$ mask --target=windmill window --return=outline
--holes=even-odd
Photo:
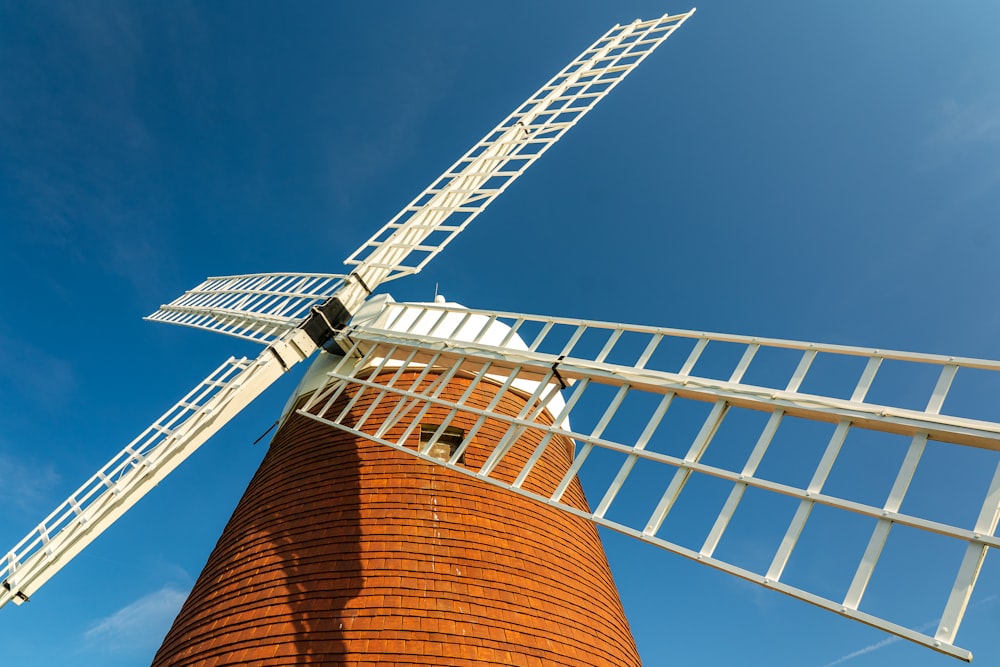
[[[443,461],[448,461],[459,448],[465,437],[465,430],[456,427],[448,426],[443,431],[440,436],[429,449],[428,454],[433,457]],[[422,446],[430,441],[441,425],[425,423],[420,426],[420,442]],[[464,464],[464,454],[458,458],[457,463]]]

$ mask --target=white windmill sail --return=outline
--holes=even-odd
[[[211,278],[156,311],[147,319],[219,332],[268,345],[254,361],[231,359],[138,436],[0,560],[0,605],[23,602],[178,465],[284,373],[324,345],[383,281],[417,272],[501,192],[690,16],[692,12],[614,27],[520,107],[346,261],[356,267],[349,275],[301,273],[268,273]]]
[[[644,60],[695,12],[690,12],[614,26],[509,115],[344,261],[354,267],[350,275],[282,273],[241,275],[209,279],[149,316],[149,320],[200,328],[266,343],[304,321],[312,311],[334,296],[348,312],[354,312],[381,283],[418,272],[480,214],[487,206]]]
[[[369,286],[418,272],[500,194],[661,44],[694,13],[693,9],[687,13],[615,26],[524,102],[346,260]]]
[[[284,372],[322,347],[338,346],[345,354],[300,411],[313,419],[495,484],[677,554],[962,659],[972,657],[954,641],[988,549],[1000,547],[996,532],[1000,508],[1000,421],[958,411],[949,399],[969,373],[997,373],[1000,362],[467,309],[447,304],[396,304],[368,299],[383,282],[418,272],[526,169],[690,16],[692,12],[614,27],[497,126],[346,260],[350,274],[272,273],[210,278],[147,318],[219,332],[268,345],[256,360],[230,359],[116,456],[0,560],[0,604],[22,602]],[[934,573],[938,591],[944,589],[938,627],[932,636],[870,608],[866,593],[892,563],[886,548],[904,530],[936,537],[958,546],[953,564]],[[911,488],[927,465],[925,453],[938,446],[982,453],[983,476],[973,511],[963,519],[942,519],[911,503]],[[847,536],[856,555],[841,590],[833,592],[796,579],[795,563],[825,512],[864,521],[864,530]],[[729,544],[745,507],[761,495],[782,500],[786,508],[766,561],[748,565]],[[886,489],[878,499],[853,497],[833,484],[846,453],[860,436],[872,461],[894,446],[899,455],[891,471],[876,474]],[[797,423],[819,427],[820,454],[791,480],[772,474],[777,444]],[[465,404],[442,390],[458,375],[494,385],[498,402],[508,391],[529,398],[520,414],[506,415]],[[557,436],[574,440],[578,446],[570,471],[542,493],[527,484],[545,447]],[[332,408],[346,390],[398,403],[387,419],[367,424],[373,409],[349,425]],[[488,419],[506,424],[506,433],[482,468],[465,468],[461,453]],[[907,368],[926,380],[920,403],[878,391],[887,366]],[[531,429],[542,434],[539,447],[512,478],[499,478],[495,472],[514,441]],[[431,456],[431,449],[458,414],[475,424],[446,462]],[[561,503],[569,481],[600,467],[590,491],[597,507],[588,512]],[[445,407],[450,415],[419,450],[410,443],[420,416],[432,407]],[[729,425],[748,414],[760,417],[756,431],[741,429],[742,458],[722,455]],[[675,536],[671,519],[695,505],[700,534]],[[697,427],[687,432],[671,420],[691,405],[701,409]],[[821,376],[825,362],[854,375],[846,386]],[[707,480],[724,491],[708,501],[698,486]],[[419,381],[403,380],[403,370],[421,368]],[[868,444],[868,436],[895,439],[893,445]],[[402,435],[387,435],[402,422],[412,423]]]
[[[378,312],[355,320],[337,336],[348,355],[299,412],[325,424],[423,458],[585,518],[597,524],[950,655],[969,661],[971,653],[953,643],[988,547],[1000,548],[995,532],[1000,511],[1000,423],[944,411],[950,390],[970,371],[1000,373],[1000,362],[974,359],[468,309],[450,304],[387,304]],[[893,527],[945,537],[963,547],[951,570],[943,569],[935,576],[950,587],[933,636],[863,609],[861,605]],[[991,475],[968,526],[903,511],[905,497],[929,441],[981,449],[989,456]],[[869,523],[867,530],[853,533],[853,575],[836,597],[824,596],[782,578],[816,507],[861,517]],[[883,474],[886,494],[877,505],[824,489],[846,441],[867,434],[902,438],[907,444],[894,472]],[[770,562],[754,570],[718,553],[747,491],[781,496],[796,505],[786,528],[776,535]],[[822,454],[799,484],[776,480],[758,470],[775,438],[794,419],[826,424]],[[725,490],[701,517],[702,531],[697,541],[672,539],[663,526],[691,481],[708,478],[721,482]],[[447,462],[429,454],[435,438],[417,448],[416,425],[431,406],[450,410],[436,437],[460,414],[476,421]],[[578,443],[574,463],[561,482],[540,493],[522,488],[548,443],[558,435]],[[741,411],[763,412],[767,420],[757,434],[742,434],[748,446],[742,459],[706,457],[724,420]],[[895,364],[926,378],[923,407],[909,407],[891,395],[868,401],[883,363]],[[598,451],[618,471],[602,487],[586,489],[598,506],[589,513],[562,503],[562,493]],[[503,415],[464,403],[477,384],[493,382],[499,398],[509,391],[530,396],[522,415]],[[459,461],[486,419],[505,424],[507,432],[481,469],[468,469]],[[542,434],[539,447],[523,464],[507,460],[521,471],[513,479],[499,479],[494,472],[511,444],[529,429]],[[686,444],[676,441],[669,415],[684,402],[705,404],[707,413]],[[819,374],[832,363],[856,371],[847,395],[823,394]],[[340,421],[350,410],[332,407],[346,387],[371,399],[373,408],[354,424]],[[773,352],[785,355],[785,374],[769,374],[771,385],[750,383],[746,377],[758,370],[755,359],[772,354],[764,363],[773,366]],[[645,468],[645,483],[634,486],[649,493],[651,472],[663,481],[658,496],[620,502],[640,466]],[[599,417],[590,429],[568,427],[566,417],[596,394],[601,410],[586,409]],[[382,373],[385,368],[422,366],[439,378],[429,384]],[[461,399],[449,399],[441,390],[457,374],[473,380]],[[365,420],[383,398],[399,401],[389,418],[370,425]],[[717,348],[725,348],[729,368],[709,363]],[[387,434],[401,421],[411,426],[390,438]],[[551,396],[565,386],[565,402]],[[518,334],[528,345],[508,345]],[[629,407],[639,397],[645,413]],[[547,408],[553,419],[541,418]]]
[[[266,344],[295,328],[310,314],[312,309],[325,303],[343,286],[345,275],[335,274],[271,273],[208,278],[170,303],[164,305],[145,319],[214,331]]]
[[[270,345],[255,360],[231,358],[211,374],[117,454],[5,555],[0,567],[0,607],[11,601],[17,604],[24,602],[84,548],[97,537],[293,365],[309,357],[317,347],[304,331],[294,330]]]

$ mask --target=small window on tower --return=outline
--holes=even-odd
[[[448,461],[459,448],[465,436],[464,430],[449,425],[429,449],[428,454],[433,457],[443,461]],[[420,433],[420,442],[422,446],[431,440],[440,427],[440,424],[426,424],[421,424]],[[457,463],[464,464],[464,454],[458,458]]]

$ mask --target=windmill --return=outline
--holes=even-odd
[[[985,530],[977,526],[978,536],[965,529],[932,525],[918,517],[902,516],[890,507],[859,507],[850,500],[825,497],[820,490],[783,488],[756,477],[744,467],[728,471],[714,469],[700,461],[712,442],[715,430],[732,418],[726,414],[748,409],[778,416],[772,425],[770,416],[765,433],[779,430],[784,415],[833,423],[835,431],[827,448],[830,454],[822,465],[832,464],[840,441],[859,427],[876,432],[885,431],[912,438],[903,470],[911,474],[923,445],[920,434],[925,433],[934,440],[989,448],[993,432],[987,425],[967,423],[953,417],[934,417],[942,405],[951,382],[965,369],[989,370],[995,367],[991,362],[956,359],[769,340],[757,340],[734,336],[713,336],[671,330],[624,326],[469,310],[451,305],[433,304],[400,306],[384,300],[368,302],[363,313],[360,305],[379,282],[417,271],[461,229],[445,227],[442,232],[443,237],[435,242],[406,240],[407,252],[423,244],[423,256],[411,264],[397,264],[377,254],[380,248],[392,252],[397,246],[382,243],[387,237],[378,235],[353,258],[355,269],[351,276],[245,276],[208,282],[164,309],[157,317],[256,339],[271,345],[260,368],[251,362],[235,361],[225,366],[189,400],[177,407],[179,419],[173,423],[161,422],[148,434],[154,438],[184,440],[193,429],[178,430],[176,426],[189,416],[219,420],[225,417],[225,411],[207,403],[236,386],[227,382],[233,375],[244,374],[239,390],[252,391],[255,381],[265,385],[271,373],[279,374],[279,367],[298,360],[317,339],[335,329],[338,348],[349,353],[344,359],[363,359],[352,368],[339,362],[329,367],[331,382],[319,386],[308,404],[299,408],[313,418],[331,423],[334,428],[360,430],[362,426],[342,423],[331,411],[347,387],[366,387],[375,398],[386,401],[394,395],[410,401],[418,412],[436,406],[451,412],[472,414],[462,402],[435,395],[435,387],[427,390],[394,384],[380,385],[368,375],[372,368],[396,368],[401,361],[421,369],[438,368],[454,375],[468,374],[482,382],[499,379],[500,386],[520,380],[533,384],[534,389],[521,389],[530,396],[539,390],[536,401],[552,407],[557,394],[545,392],[557,387],[567,393],[566,403],[571,406],[603,387],[615,388],[604,412],[609,424],[619,415],[623,404],[633,396],[644,393],[659,399],[633,443],[622,443],[602,439],[600,431],[576,432],[569,426],[542,426],[536,421],[521,416],[508,422],[511,433],[534,430],[550,438],[568,437],[577,441],[580,447],[574,465],[583,466],[603,449],[617,454],[621,457],[611,484],[591,496],[597,503],[591,518],[636,537],[755,581],[752,574],[713,559],[714,545],[707,540],[694,552],[659,540],[659,523],[668,518],[674,502],[680,502],[687,483],[703,474],[732,484],[733,503],[737,505],[741,495],[756,490],[781,494],[797,499],[801,508],[788,532],[789,546],[780,550],[766,572],[760,573],[758,582],[865,622],[869,622],[901,635],[933,645],[940,650],[965,655],[952,647],[950,639],[919,637],[903,628],[868,617],[846,604],[818,600],[784,585],[780,576],[783,563],[793,551],[794,541],[815,505],[853,512],[874,520],[876,528],[870,541],[873,557],[865,559],[852,582],[850,599],[839,601],[855,603],[876,564],[875,555],[882,537],[893,526],[932,530],[968,544],[964,567],[961,582],[972,582],[979,563],[978,555],[994,544],[995,510],[991,519],[984,503]],[[863,400],[865,392],[875,379],[882,360],[933,367],[941,371],[930,392],[928,404],[914,414],[905,410],[882,409],[870,410]],[[648,464],[668,467],[670,483],[655,500],[653,512],[642,525],[615,524],[611,519],[618,489],[627,489],[630,471]],[[706,401],[712,411],[704,422],[704,429],[696,435],[689,450],[680,457],[658,452],[645,444],[659,432],[660,422],[684,401]],[[824,355],[863,359],[864,369],[850,396],[817,400],[823,395],[796,391],[806,381],[815,357]],[[15,549],[8,558],[5,576],[9,598],[16,602],[33,593],[49,571],[39,567],[40,574],[32,574],[32,555],[54,553],[60,548],[58,542],[73,536],[58,537],[59,533],[44,527],[30,537],[29,544],[35,541],[35,550],[27,555]],[[753,368],[754,359],[772,349],[796,351],[801,354],[785,385],[768,387],[740,383],[742,374]],[[721,343],[744,348],[731,371],[725,378],[700,377],[697,372],[700,356]],[[147,479],[153,483],[169,470],[170,463],[159,464],[148,455],[150,444],[145,442],[146,449],[123,452],[124,473],[134,470],[155,470]],[[528,350],[509,350],[506,345],[484,343],[486,326],[494,322],[504,323],[522,333],[522,339],[529,343]],[[693,344],[673,371],[648,363],[672,340],[689,340]],[[128,503],[131,481],[105,474],[94,478],[95,488],[105,487],[117,501],[111,517]],[[83,525],[83,517],[92,526],[91,518],[101,510],[101,506],[86,504],[76,493],[66,507],[65,519],[71,530]],[[636,337],[641,338],[639,355],[628,364],[607,362],[618,353],[617,342]],[[426,460],[436,459],[431,453],[452,422],[445,420],[430,434],[420,455]],[[720,513],[711,526],[712,543],[724,538],[727,522],[734,512]],[[478,159],[487,163],[500,158],[486,149],[480,154],[470,155],[465,164],[471,165]],[[462,455],[460,443],[447,465],[464,475],[469,471],[457,461]],[[384,439],[385,433],[374,433],[373,437],[385,445],[400,447],[399,452],[410,453],[406,446]],[[345,315],[334,302],[326,301],[329,296],[337,296],[339,302],[354,318],[343,328]],[[607,334],[596,346],[587,339],[596,332]],[[962,599],[946,605],[946,612],[962,605]],[[560,491],[558,487],[546,498],[551,505]],[[303,330],[296,329],[298,319],[309,319]],[[993,482],[986,499],[992,500],[997,484]],[[942,624],[946,635],[954,630],[953,624]],[[755,448],[751,462],[765,454]],[[522,469],[524,482],[530,478],[530,470]],[[560,409],[551,407],[558,425]],[[763,439],[757,441],[762,449],[770,443]],[[822,471],[817,467],[818,482],[822,486]],[[900,474],[900,485],[905,487],[906,475]],[[501,133],[499,145],[509,141]],[[510,483],[519,486],[520,474]],[[504,131],[516,130],[516,126],[502,127]],[[533,135],[546,139],[544,131]],[[671,29],[680,23],[680,19],[671,23]],[[410,259],[412,252],[400,253]],[[559,331],[569,331],[560,339]],[[194,421],[202,429],[211,428]],[[493,197],[484,195],[485,204]],[[385,430],[391,429],[392,423],[386,423]],[[72,553],[74,545],[64,553]],[[468,329],[468,336],[460,336]]]

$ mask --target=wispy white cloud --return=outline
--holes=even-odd
[[[76,383],[72,365],[69,361],[46,351],[14,336],[6,335],[0,330],[0,392],[6,389],[20,395],[24,395],[35,401],[48,403],[57,402],[74,388]]]
[[[1000,162],[997,158],[1000,145],[1000,91],[1000,68],[994,63],[968,63],[965,71],[958,74],[953,89],[947,97],[939,100],[930,110],[928,131],[922,149],[924,166],[933,169],[958,163],[977,164],[976,171],[970,174],[966,197],[973,198],[993,190],[1000,180]]]
[[[891,636],[890,637],[843,656],[823,666],[824,667],[833,667],[847,662],[863,655],[873,652],[900,641],[900,637]]]
[[[950,178],[960,173],[963,181],[956,188],[954,196],[941,199],[942,208],[937,217],[941,220],[960,219],[968,214],[963,212],[964,207],[992,196],[1000,182],[1000,93],[978,91],[994,91],[1000,89],[1000,71],[975,77],[978,85],[971,87],[978,92],[954,96],[939,102],[931,112],[926,136],[919,150],[919,166],[922,171],[948,173]],[[985,237],[989,236],[989,225],[984,222],[977,233]]]
[[[11,39],[0,47],[4,60],[24,65],[0,73],[0,148],[8,159],[0,168],[3,178],[16,186],[19,213],[9,230],[15,238],[32,247],[55,249],[60,255],[84,265],[96,266],[129,279],[140,292],[154,283],[160,257],[156,249],[163,244],[149,210],[161,194],[143,186],[137,175],[157,168],[157,148],[142,115],[137,90],[142,77],[141,65],[146,54],[141,13],[126,5],[104,5],[82,9],[71,3],[58,3],[41,10],[24,30],[32,39]]]
[[[840,657],[831,662],[825,664],[823,667],[833,667],[843,664],[856,658],[884,648],[901,641],[901,637],[891,636],[885,639],[862,648]],[[936,627],[941,619],[935,619],[919,626],[914,629],[920,632],[924,632]],[[975,606],[980,607],[993,602],[1000,598],[998,595],[991,595],[979,601]]]
[[[188,592],[172,585],[168,585],[129,604],[110,615],[96,621],[83,634],[83,650],[87,652],[107,654],[129,654],[153,651],[158,646],[187,596]]]
[[[4,470],[5,478],[4,483],[0,485],[0,511],[13,508],[21,512],[38,512],[47,501],[51,501],[50,494],[62,478],[51,463],[42,463],[19,458],[0,450],[0,470]]]
[[[933,138],[934,143],[952,145],[978,145],[1000,142],[1000,96],[992,98],[985,98],[969,103],[961,103],[955,100],[949,100],[942,105],[939,113],[941,124]]]
[[[987,144],[1000,143],[1000,67],[993,58],[971,58],[962,62],[960,67],[954,72],[947,90],[931,109],[932,126],[928,137],[930,146],[942,150],[972,148],[985,148]]]

